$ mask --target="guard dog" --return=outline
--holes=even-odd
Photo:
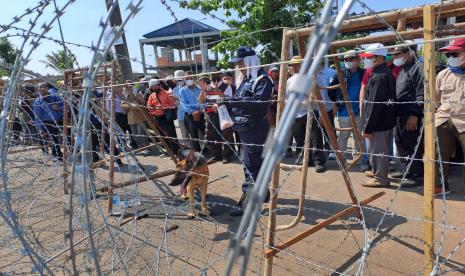
[[[206,197],[207,199],[207,185],[209,177],[209,171],[205,157],[201,154],[190,149],[180,151],[179,161],[176,166],[176,171],[174,176],[169,185],[172,186],[180,186],[180,192],[181,198],[185,199],[189,198],[190,204],[187,216],[191,218],[195,217],[194,202],[195,201],[194,196],[195,189],[199,189],[201,194],[201,209],[203,215],[209,215],[210,212],[207,206]]]

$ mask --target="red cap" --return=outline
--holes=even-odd
[[[457,38],[453,40],[452,41],[448,46],[439,49],[438,51],[442,52],[453,51],[460,51],[465,50],[465,38]]]
[[[363,58],[369,58],[374,56],[376,55],[366,52],[362,53],[360,53],[359,56]]]

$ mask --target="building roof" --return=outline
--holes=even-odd
[[[170,36],[183,35],[197,33],[215,32],[219,32],[219,30],[215,28],[195,20],[190,18],[186,18],[179,21],[159,29],[153,31],[142,36],[147,39],[152,38],[168,37]]]

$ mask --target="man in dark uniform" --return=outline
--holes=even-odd
[[[420,130],[423,117],[424,81],[422,69],[422,64],[415,60],[416,45],[412,43],[412,46],[401,46],[395,48],[393,64],[401,69],[397,76],[396,83],[396,94],[398,102],[405,102],[396,106],[397,116],[395,131],[395,142],[397,147],[398,155],[401,157],[417,158],[413,162],[407,175],[402,184],[403,187],[414,187],[422,184],[421,179],[423,175],[423,164],[421,160],[423,156],[423,145],[419,146],[415,156],[413,156],[417,144],[420,137]],[[410,160],[401,158],[402,172],[391,173],[391,177],[396,178],[402,178],[405,171]]]
[[[255,182],[262,164],[262,150],[270,127],[266,117],[268,109],[268,102],[272,94],[274,87],[272,80],[263,69],[259,68],[260,64],[259,60],[254,50],[249,47],[241,46],[236,51],[234,57],[229,61],[235,64],[236,68],[241,74],[240,81],[235,94],[232,98],[226,98],[226,102],[228,109],[232,111],[233,128],[238,132],[242,144],[241,149],[241,157],[244,167],[245,180],[242,186],[242,196],[238,203],[238,209],[233,210],[230,214],[232,216],[238,216],[242,215],[247,192],[249,185]]]

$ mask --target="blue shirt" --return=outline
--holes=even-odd
[[[327,67],[324,67],[317,76],[317,81],[318,85],[322,87],[329,86],[333,79],[337,77],[337,73],[333,70]],[[320,91],[322,100],[327,110],[327,111],[331,111],[333,108],[334,104],[329,97],[327,89],[321,89]],[[319,109],[316,107],[314,107],[314,111],[315,110]]]
[[[201,89],[197,86],[192,89],[186,86],[181,88],[179,92],[180,94],[180,104],[186,113],[192,114],[195,111],[200,111],[203,107],[204,105],[199,103],[198,98],[199,97],[201,93]]]
[[[177,109],[177,116],[178,120],[184,120],[185,111],[182,105],[180,103]],[[181,98],[180,93],[181,88],[185,87],[184,86],[178,85],[172,90],[172,95],[178,97],[179,100]]]
[[[351,103],[353,112],[355,116],[359,116],[360,113],[359,108],[359,97],[361,86],[361,81],[363,76],[360,75],[360,72],[361,71],[357,70],[354,72],[349,73],[349,77],[347,83],[347,88],[349,99]],[[347,108],[345,104],[344,104],[343,108],[339,111],[338,112],[338,116],[343,117],[347,117],[349,116]]]
[[[34,113],[35,119],[35,123],[38,130],[42,129],[44,126],[44,122],[51,122],[49,121],[61,122],[63,118],[63,103],[61,97],[54,95],[49,95],[44,97],[40,96],[35,99],[33,106]],[[58,109],[53,109],[54,105],[56,105]]]

